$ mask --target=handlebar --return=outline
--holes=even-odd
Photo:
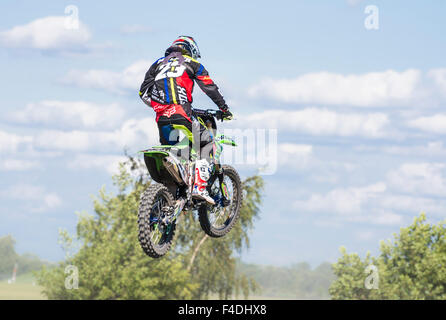
[[[192,108],[192,111],[194,115],[197,115],[210,116],[214,117],[218,120],[224,121],[224,114],[223,112],[219,110],[209,109],[203,110],[205,109],[200,109]]]

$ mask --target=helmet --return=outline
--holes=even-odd
[[[201,58],[200,52],[197,44],[193,38],[189,36],[179,36],[173,43],[173,45],[182,47],[185,50],[190,54],[192,58],[196,59]]]

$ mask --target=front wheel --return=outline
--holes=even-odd
[[[239,217],[242,203],[242,184],[239,176],[236,170],[232,167],[227,165],[223,165],[223,180],[221,183],[218,177],[210,187],[210,196],[215,200],[216,204],[214,205],[203,205],[198,209],[198,213],[200,224],[205,233],[214,238],[221,237],[227,234],[232,228]]]
[[[139,232],[138,237],[141,247],[147,255],[153,258],[158,258],[166,254],[171,246],[175,231],[175,222],[169,224],[165,223],[166,219],[166,216],[172,213],[175,203],[173,196],[165,186],[160,184],[155,184],[148,187],[143,193],[141,197],[138,215],[138,222]]]

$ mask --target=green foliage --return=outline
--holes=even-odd
[[[11,277],[13,269],[15,264],[18,266],[17,271],[17,275],[21,275],[32,271],[41,269],[43,265],[48,264],[40,260],[37,256],[30,254],[26,253],[22,255],[18,255],[15,250],[15,241],[11,235],[7,235],[9,236],[0,237],[0,279]]]
[[[347,254],[345,248],[341,248],[341,258],[332,266],[337,278],[330,288],[330,293],[333,299],[446,299],[446,230],[444,222],[434,225],[426,223],[426,217],[423,212],[419,217],[415,218],[413,223],[408,227],[400,229],[400,233],[394,235],[394,241],[381,242],[380,250],[381,254],[376,258],[371,257],[369,253],[363,262],[357,254]],[[378,268],[378,289],[365,289],[365,279],[371,274],[365,273],[366,267],[372,264]]]
[[[10,276],[12,272],[15,263],[17,262],[18,256],[14,249],[15,243],[13,237],[9,235],[4,237],[0,238],[0,258],[1,256],[0,265],[0,278],[4,278],[6,276]]]
[[[51,299],[207,299],[211,293],[216,293],[222,298],[228,298],[234,291],[243,291],[247,295],[256,288],[245,276],[235,276],[235,259],[232,253],[249,244],[248,231],[253,227],[253,218],[258,215],[263,180],[259,177],[251,177],[244,181],[246,200],[241,210],[242,218],[228,235],[221,239],[211,239],[204,234],[195,215],[191,212],[183,213],[177,226],[176,238],[172,250],[165,256],[159,259],[152,259],[145,255],[139,245],[137,234],[137,217],[140,195],[151,183],[142,162],[130,157],[126,164],[122,164],[120,173],[112,178],[118,190],[118,195],[107,194],[103,188],[94,200],[94,215],[80,214],[75,237],[71,237],[65,232],[61,233],[62,244],[68,253],[66,260],[53,269],[45,268],[38,276],[38,283],[44,287],[44,293]],[[77,266],[79,274],[79,289],[65,289],[65,268],[69,265]],[[79,249],[74,248],[77,243]]]
[[[305,263],[300,263],[292,265],[288,267],[270,266],[263,266],[251,264],[239,263],[237,268],[240,273],[249,274],[255,281],[258,285],[258,291],[263,296],[270,298],[293,299],[330,299],[328,289],[331,283],[335,278],[329,263],[323,263],[316,268],[312,270],[309,264]]]
[[[242,293],[246,298],[250,292],[255,292],[257,287],[252,279],[243,274],[236,274],[236,259],[233,255],[233,252],[239,252],[245,247],[249,247],[249,232],[253,226],[253,220],[257,217],[261,200],[261,192],[263,189],[263,179],[257,176],[247,178],[243,183],[244,197],[243,205],[240,210],[240,218],[229,233],[221,238],[214,239],[207,236],[203,233],[197,219],[189,212],[179,226],[179,233],[178,241],[182,248],[189,248],[185,251],[186,263],[191,272],[191,277],[199,286],[193,297],[195,299],[208,299],[210,294],[217,294],[220,299],[227,299],[233,296]],[[192,265],[190,265],[194,252],[197,252]]]

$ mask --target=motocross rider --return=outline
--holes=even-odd
[[[197,59],[201,57],[196,41],[191,36],[179,36],[165,52],[165,55],[154,62],[147,72],[140,89],[139,96],[147,105],[152,107],[156,113],[156,121],[159,129],[160,141],[162,145],[174,145],[178,140],[172,140],[173,125],[183,125],[192,132],[200,132],[200,147],[204,150],[212,150],[213,139],[208,130],[194,118],[191,107],[194,80],[204,93],[209,96],[222,112],[225,119],[233,117],[227,105],[217,86],[209,76],[208,72]],[[211,172],[210,155],[202,152],[195,164],[195,176],[192,196],[197,199],[204,200],[211,204],[215,204],[214,200],[210,197],[206,189]]]

